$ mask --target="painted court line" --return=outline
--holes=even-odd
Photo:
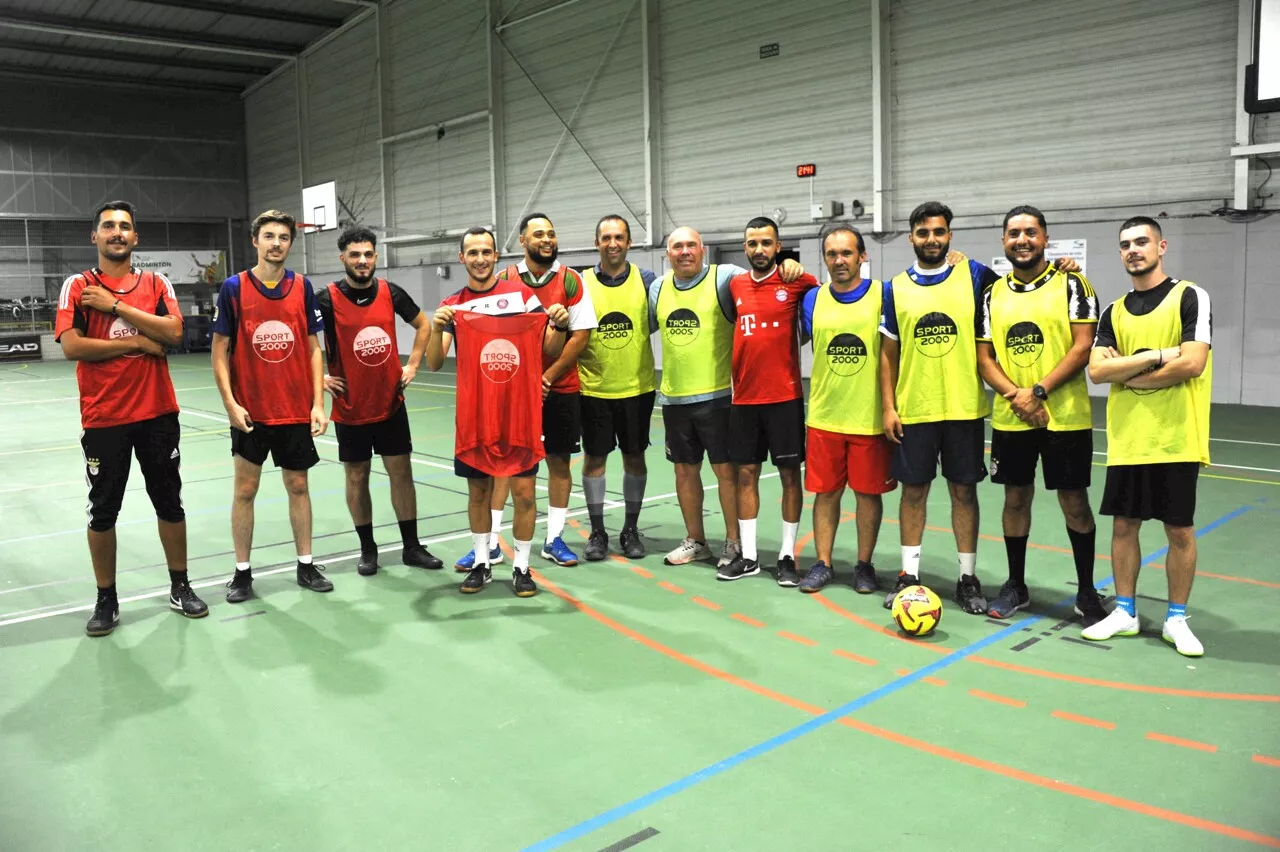
[[[1145,737],[1148,740],[1165,743],[1189,749],[1210,753],[1217,753],[1218,747],[1213,745],[1191,740],[1175,737],[1154,732],[1148,732]]]
[[[651,838],[659,834],[658,830],[651,827],[647,827],[599,851],[601,852],[622,852],[635,846],[642,842]]]
[[[1116,724],[1111,722],[1100,720],[1085,716],[1058,710],[1054,710],[1050,714],[1052,717],[1079,724],[1099,728],[1105,730],[1111,731],[1116,729]]]

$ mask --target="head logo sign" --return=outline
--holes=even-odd
[[[634,329],[632,320],[622,312],[612,311],[600,318],[597,329],[592,333],[592,338],[601,340],[605,347],[614,350],[622,349],[632,342]]]
[[[393,349],[393,342],[390,336],[383,328],[376,326],[367,326],[359,331],[355,337],[353,345],[355,355],[360,362],[368,366],[378,366],[387,361]]]
[[[518,373],[520,366],[520,354],[515,344],[505,338],[495,338],[484,345],[480,354],[480,365],[481,373],[486,379],[499,384],[508,382]]]
[[[696,313],[687,308],[680,308],[673,311],[667,316],[665,333],[668,340],[674,345],[683,346],[693,342],[697,339],[700,331],[700,321]]]
[[[953,350],[958,338],[958,328],[954,320],[944,313],[938,312],[930,312],[917,321],[914,332],[914,341],[916,349],[922,354],[929,357],[943,357]]]
[[[1019,367],[1030,367],[1037,362],[1044,348],[1044,339],[1041,329],[1032,321],[1022,321],[1014,324],[1008,331],[1006,337],[1006,347],[1010,360]]]
[[[118,317],[114,319],[108,331],[108,338],[112,340],[122,340],[136,336],[139,332],[134,326],[122,317]],[[142,353],[137,352],[126,353],[125,357],[130,357],[134,358],[141,357]]]
[[[844,377],[850,377],[859,373],[864,367],[868,359],[868,350],[863,340],[855,334],[847,333],[842,333],[835,336],[829,343],[826,350],[828,368],[835,374]]]
[[[288,358],[296,344],[296,340],[293,330],[285,323],[275,320],[270,320],[260,324],[254,331],[252,337],[252,347],[254,352],[265,361],[272,363],[279,363]]]

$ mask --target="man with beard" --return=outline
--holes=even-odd
[[[581,404],[584,457],[582,480],[592,530],[583,556],[589,561],[604,560],[608,555],[609,537],[604,525],[607,455],[617,446],[622,454],[625,517],[618,539],[623,555],[630,559],[642,558],[646,551],[637,527],[647,480],[645,450],[649,446],[652,415],[655,398],[655,369],[650,337],[649,289],[655,278],[654,273],[629,263],[626,257],[632,241],[628,221],[620,215],[606,215],[597,224],[595,242],[601,260],[582,274],[587,292],[598,314],[598,326],[578,359],[577,370],[582,389]]]
[[[752,269],[730,280],[734,325],[732,359],[733,393],[729,419],[730,434],[729,445],[730,460],[737,466],[737,498],[742,554],[716,575],[726,582],[760,573],[755,526],[759,510],[759,478],[764,460],[770,456],[782,482],[782,541],[774,577],[779,586],[793,587],[800,583],[793,556],[803,502],[800,466],[805,456],[805,414],[796,321],[798,304],[806,292],[819,284],[812,275],[803,275],[791,282],[783,281],[776,260],[781,247],[777,223],[765,216],[749,220],[744,231],[744,249]]]
[[[1088,627],[1106,616],[1094,584],[1095,524],[1088,498],[1093,453],[1091,405],[1083,370],[1088,360],[1098,316],[1097,296],[1082,274],[1061,272],[1046,261],[1047,225],[1043,214],[1032,206],[1017,206],[1006,214],[1003,228],[1004,254],[1015,269],[984,291],[976,348],[979,374],[996,393],[992,414],[991,481],[1004,485],[1003,531],[1008,563],[1008,578],[989,605],[988,615],[1004,619],[1031,603],[1024,575],[1037,461],[1042,467],[1045,490],[1056,491],[1074,556],[1078,587],[1075,609]]]
[[[372,508],[369,484],[372,454],[379,453],[390,482],[391,498],[403,544],[402,563],[427,569],[444,567],[418,540],[416,495],[411,466],[412,441],[403,391],[417,373],[430,333],[430,321],[408,294],[394,283],[375,277],[378,259],[375,234],[365,227],[348,227],[337,240],[346,275],[317,294],[317,304],[322,316],[328,369],[324,386],[334,398],[331,419],[335,423],[339,458],[345,469],[346,501],[362,548],[357,572],[366,577],[378,573],[378,549],[373,535]],[[397,315],[417,331],[407,364],[401,368],[396,341],[395,319]]]
[[[1141,562],[1139,532],[1144,519],[1162,521],[1168,542],[1167,570],[1168,606],[1161,636],[1185,656],[1203,656],[1204,647],[1187,625],[1186,607],[1196,571],[1197,552],[1194,516],[1199,467],[1209,465],[1209,430],[1212,372],[1210,296],[1199,285],[1166,276],[1161,262],[1168,245],[1156,220],[1141,216],[1129,219],[1120,227],[1119,252],[1134,289],[1103,311],[1088,368],[1094,383],[1111,383],[1107,406],[1107,479],[1100,512],[1113,517],[1112,562],[1116,583],[1116,607],[1106,618],[1082,631],[1084,639],[1101,640],[1138,634],[1140,625],[1136,612],[1136,585]]]
[[[166,360],[166,347],[182,341],[184,321],[171,284],[163,275],[132,268],[132,251],[138,241],[132,204],[114,200],[98,208],[90,238],[98,252],[98,266],[67,278],[60,292],[55,333],[67,359],[76,361],[82,428],[81,440],[89,489],[87,542],[98,591],[95,607],[85,629],[89,636],[106,636],[113,631],[119,619],[116,573],[117,544],[115,523],[122,504],[131,466],[130,454],[135,454],[157,517],[157,526],[171,581],[170,608],[194,619],[208,615],[207,605],[193,592],[188,581],[185,515],[181,499],[178,407]]]
[[[214,378],[229,419],[234,469],[232,528],[236,565],[226,596],[229,603],[245,602],[253,595],[250,557],[254,527],[254,502],[259,489],[262,467],[269,455],[282,473],[297,556],[296,583],[315,592],[332,592],[333,585],[312,561],[312,512],[307,471],[320,461],[313,440],[327,429],[328,421],[324,408],[323,359],[318,339],[321,318],[310,281],[284,266],[296,236],[296,220],[288,213],[271,209],[259,215],[250,226],[258,264],[226,280],[219,291],[213,325],[212,361]]]

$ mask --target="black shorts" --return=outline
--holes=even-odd
[[[651,419],[655,400],[655,392],[651,391],[632,397],[610,399],[593,397],[585,395],[581,396],[581,420],[583,449],[588,456],[605,457],[617,446],[625,456],[642,455],[650,444]]]
[[[1193,527],[1197,484],[1200,466],[1197,461],[1153,464],[1109,466],[1100,511],[1103,515],[1140,520],[1158,520],[1172,527]]]
[[[358,425],[335,423],[339,460],[345,463],[357,463],[370,461],[375,451],[380,457],[406,455],[412,452],[412,445],[409,422],[405,405],[401,404],[397,411],[384,421]]]
[[[81,439],[89,491],[89,528],[97,532],[106,532],[114,527],[121,507],[131,468],[130,454],[137,458],[145,483],[147,493],[160,520],[177,524],[185,519],[181,498],[180,454],[179,447],[180,428],[177,413],[116,426],[83,429]]]
[[[1093,449],[1092,429],[1057,431],[1040,428],[1028,430],[993,430],[991,449],[990,471],[992,483],[1015,486],[1034,486],[1037,461],[1041,464],[1045,490],[1074,490],[1087,489],[1091,484]]]
[[[729,463],[729,451],[728,446],[730,401],[728,397],[689,404],[667,405],[662,407],[665,436],[665,452],[667,460],[676,464],[700,464],[705,454],[712,465]]]
[[[940,457],[943,477],[950,482],[963,485],[975,485],[986,477],[983,418],[970,420],[949,420],[909,424],[904,424],[901,442],[896,448],[891,469],[892,476],[904,485],[919,485],[931,482],[936,476]]]
[[[482,479],[491,478],[492,475],[478,469],[455,457],[454,462],[454,471],[457,476],[469,479]],[[531,468],[514,475],[516,477],[533,477],[537,475],[539,467],[536,462]]]
[[[544,449],[548,455],[570,455],[580,451],[581,423],[580,396],[579,392],[559,393],[551,391],[544,400],[542,421]]]
[[[730,459],[736,464],[762,464],[768,455],[776,467],[797,467],[805,460],[805,440],[806,434],[804,402],[802,398],[778,403],[754,404],[733,404],[730,409],[729,426],[730,430],[729,445]]]
[[[309,423],[273,425],[255,424],[251,432],[246,433],[231,427],[232,454],[237,455],[254,465],[262,466],[270,454],[275,466],[281,469],[299,471],[308,470],[319,462]]]

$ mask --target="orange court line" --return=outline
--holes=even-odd
[[[693,596],[692,601],[696,604],[714,611],[720,610],[722,606],[699,596]]]
[[[969,694],[975,697],[1016,708],[1026,708],[1027,702],[980,690],[974,689],[969,689]]]
[[[818,642],[809,638],[785,631],[778,631],[777,635],[790,641],[810,647],[818,646]]]
[[[1115,730],[1117,724],[1058,710],[1050,712],[1051,716],[1057,718],[1073,722],[1106,730]]]
[[[832,654],[866,665],[873,666],[878,664],[877,660],[863,656],[838,648],[833,650]]]
[[[1272,758],[1259,754],[1255,754],[1252,759],[1255,762],[1266,765],[1280,767],[1280,759]]]
[[[1204,571],[1197,568],[1196,573],[1196,577],[1205,577],[1260,586],[1280,589],[1280,583],[1275,583],[1243,577],[1227,575]],[[1152,563],[1149,567],[1161,570],[1166,570],[1166,566],[1162,563]]]
[[[1217,752],[1218,747],[1213,745],[1203,743],[1196,741],[1179,738],[1161,734],[1154,732],[1148,732],[1145,738],[1149,740],[1161,742],[1190,749],[1213,753]]]
[[[667,581],[659,581],[658,586],[674,593],[679,594],[684,594],[685,590]]]
[[[761,628],[765,627],[765,623],[749,617],[740,613],[735,613],[730,616],[733,619],[757,628]]]
[[[629,565],[631,571],[646,579],[651,579],[655,576],[653,573],[642,567],[637,565]]]

